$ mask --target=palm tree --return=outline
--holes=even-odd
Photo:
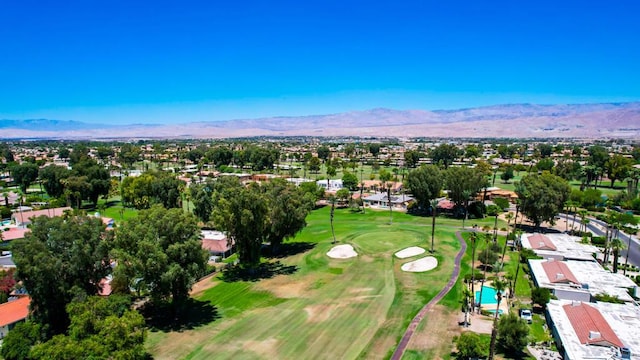
[[[392,223],[393,218],[392,213],[391,192],[391,189],[393,185],[390,181],[392,178],[392,174],[386,170],[382,170],[379,175],[382,183],[382,187],[385,188],[386,186],[387,194],[388,204],[390,212],[390,226]]]
[[[468,215],[469,198],[474,194],[473,193],[471,190],[466,189],[462,191],[462,195],[464,199],[464,214],[462,226],[464,229],[465,225],[465,220],[467,219]]]
[[[506,235],[509,235],[511,229],[510,228],[510,223],[515,217],[513,213],[512,212],[508,212],[505,216],[506,221],[507,219],[507,224],[508,234]]]
[[[475,257],[477,238],[477,233],[473,231],[470,235],[470,239],[472,243],[471,275],[471,280],[472,304],[472,311],[475,310],[475,279],[474,275],[475,265]]]
[[[483,277],[481,280],[481,287],[478,302],[478,309],[481,310],[482,301],[482,297],[484,285],[484,282],[486,278],[486,274],[487,264],[486,264],[488,257],[489,251],[487,251],[491,245],[491,237],[489,233],[484,233],[484,238],[486,246],[485,249],[485,262],[483,265]]]
[[[470,300],[473,299],[472,291],[470,290],[468,286],[464,286],[462,291],[464,306],[465,311],[464,324],[465,327],[468,327],[470,323],[469,318],[470,306],[471,308]]]
[[[620,250],[625,248],[626,247],[623,241],[616,236],[616,237],[612,239],[609,245],[610,245],[612,250],[614,259],[613,262],[613,272],[616,273],[618,272],[618,264],[619,260]]]
[[[516,243],[518,252],[517,257],[517,265],[516,272],[513,279],[513,284],[512,289],[510,289],[509,295],[512,299],[515,296],[516,286],[520,268],[521,258],[520,260],[521,241],[521,237],[522,233],[521,230],[516,230],[516,238],[517,236],[518,240]]]
[[[496,290],[497,298],[496,313],[495,311],[492,330],[491,336],[490,349],[489,360],[493,360],[494,359],[496,340],[498,332],[497,325],[497,321],[499,313],[499,309],[502,298],[502,293],[506,287],[506,283],[502,280],[498,278],[498,279],[494,280],[493,285],[494,289]]]
[[[431,199],[432,215],[432,221],[431,242],[431,252],[434,253],[434,238],[435,234],[436,218],[437,205],[438,203],[437,199],[433,199],[432,201]]]
[[[337,242],[336,240],[334,228],[334,214],[336,199],[334,196],[330,196],[329,200],[331,204],[330,217],[330,222],[333,239],[333,242],[331,243],[335,244]]]

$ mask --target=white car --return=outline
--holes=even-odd
[[[532,323],[532,314],[531,310],[527,309],[521,309],[520,312],[520,318],[526,321],[530,324]]]

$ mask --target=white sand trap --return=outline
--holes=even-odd
[[[395,256],[402,259],[415,256],[418,255],[423,254],[426,250],[420,247],[414,246],[402,250],[395,253]]]
[[[437,259],[434,257],[428,256],[430,257],[425,257],[402,265],[401,270],[408,272],[425,272],[434,269],[437,265]]]
[[[357,254],[351,245],[346,244],[344,245],[338,245],[333,247],[327,254],[329,257],[339,259],[343,259],[355,257],[357,256]]]

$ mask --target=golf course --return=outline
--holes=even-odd
[[[149,332],[146,344],[148,351],[157,359],[200,359],[223,358],[245,359],[302,358],[326,359],[389,358],[410,322],[417,312],[445,286],[453,270],[454,258],[461,246],[455,236],[460,222],[441,218],[436,226],[435,251],[402,259],[393,254],[412,245],[431,250],[431,219],[396,212],[391,225],[388,211],[367,210],[365,214],[351,212],[348,208],[335,211],[334,225],[337,244],[333,244],[329,208],[322,208],[312,212],[307,219],[308,226],[281,248],[277,256],[264,258],[266,271],[257,277],[249,278],[219,274],[211,278],[201,290],[196,289],[193,295],[196,301],[212,308],[211,321],[196,321],[195,325],[179,329],[156,328]],[[437,341],[415,341],[410,343],[405,358],[431,356],[448,358],[451,350],[451,336]],[[435,315],[439,317],[459,311],[459,282],[436,307],[441,313]],[[424,272],[406,272],[401,270],[401,265],[432,255],[437,261],[437,268]],[[335,245],[352,245],[358,256],[345,259],[333,259],[326,255]],[[427,337],[433,325],[430,320],[426,330],[422,325],[413,338]]]

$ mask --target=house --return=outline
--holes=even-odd
[[[402,209],[406,210],[409,203],[413,202],[414,198],[408,195],[391,195],[389,199],[388,193],[377,193],[372,195],[364,197],[363,201],[366,206],[372,207],[389,208],[389,200],[393,208]]]
[[[25,320],[29,313],[30,297],[26,296],[24,297],[20,297],[16,299],[0,305],[0,339],[4,338],[15,326],[18,323]]]
[[[24,238],[26,233],[30,231],[29,229],[25,228],[8,228],[8,230],[4,231],[0,230],[2,241],[10,241]]]
[[[581,243],[582,238],[559,233],[550,234],[528,233],[521,236],[521,241],[522,247],[530,249],[539,256],[546,259],[567,260],[573,260],[595,262],[594,254],[597,254],[601,251],[595,246]]]
[[[339,190],[343,188],[343,184],[342,179],[330,179],[326,180],[320,180],[316,181],[316,184],[320,187],[321,187],[327,191],[335,191]]]
[[[230,243],[227,237],[223,232],[211,230],[201,230],[202,238],[202,248],[208,251],[211,256],[215,256],[222,257],[223,259],[231,255],[233,248],[233,243]]]
[[[31,223],[33,218],[36,218],[41,216],[54,217],[58,217],[63,215],[66,211],[70,211],[73,209],[70,207],[61,207],[59,208],[55,208],[39,210],[21,211],[13,212],[11,218],[17,226],[25,227]]]
[[[538,287],[549,289],[553,295],[559,299],[587,302],[592,302],[596,301],[597,296],[603,294],[618,298],[619,300],[632,303],[634,301],[630,293],[636,296],[638,287],[632,280],[621,274],[608,271],[595,261],[583,261],[569,260],[565,261],[550,259],[529,259],[529,266],[534,284]]]
[[[599,303],[586,303],[577,301],[557,300],[551,300],[547,306],[546,314],[549,327],[560,352],[564,359],[572,360],[581,359],[640,359],[640,310],[637,306],[629,304]]]

